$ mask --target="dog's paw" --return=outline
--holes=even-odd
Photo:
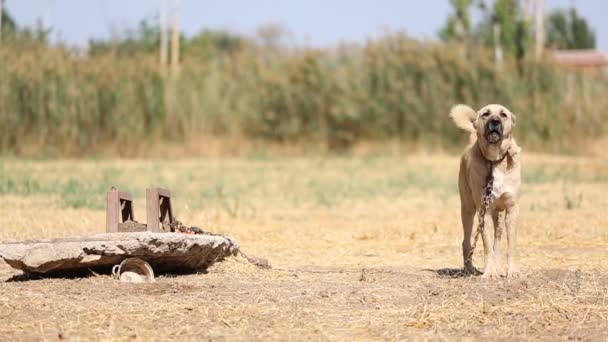
[[[496,266],[493,262],[490,262],[484,269],[482,276],[482,279],[492,279],[497,278],[500,276],[500,272]]]
[[[493,271],[484,271],[484,272],[481,277],[483,279],[494,279],[499,278],[500,275],[499,274],[496,270],[491,270]]]
[[[508,265],[507,270],[507,278],[516,278],[520,276],[520,271],[518,267],[514,265]]]
[[[463,272],[465,275],[472,276],[481,274],[481,272],[471,264],[465,266]]]

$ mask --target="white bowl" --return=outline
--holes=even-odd
[[[153,282],[155,281],[154,276],[154,272],[151,266],[145,261],[141,259],[137,258],[127,258],[122,261],[119,265],[115,265],[112,269],[112,274],[114,277],[122,282],[138,283]]]

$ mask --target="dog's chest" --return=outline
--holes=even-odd
[[[515,185],[512,181],[508,171],[498,167],[494,169],[493,177],[494,177],[492,192],[492,196],[494,200],[500,199],[504,194],[517,195],[517,190]]]

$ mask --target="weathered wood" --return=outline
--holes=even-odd
[[[117,192],[119,193],[119,197],[121,200],[125,200],[132,201],[133,199],[132,194],[129,192]]]
[[[117,190],[113,189],[107,193],[106,218],[106,232],[109,233],[117,232],[118,230],[119,217],[118,213],[119,203],[119,195]]]
[[[168,197],[170,198],[171,196],[171,194],[169,190],[160,188],[156,188],[156,189],[158,192],[159,196]]]
[[[162,224],[163,222],[172,223],[175,221],[172,210],[171,199],[171,194],[169,190],[160,188],[148,188],[146,191],[146,202],[147,224],[148,230],[154,232],[161,232],[165,231]]]
[[[106,232],[110,233],[121,231],[119,223],[129,221],[134,221],[133,198],[129,192],[120,192],[114,188],[107,193],[106,218]]]
[[[159,214],[160,210],[159,205],[159,198],[158,191],[153,188],[149,189],[146,189],[146,207],[147,227],[148,231],[155,232],[160,232],[160,225]]]

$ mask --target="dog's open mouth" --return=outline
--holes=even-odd
[[[496,129],[492,129],[494,130],[489,130],[487,134],[486,133],[486,138],[489,143],[495,143],[499,142],[502,138],[502,134],[501,134],[500,130]]]

